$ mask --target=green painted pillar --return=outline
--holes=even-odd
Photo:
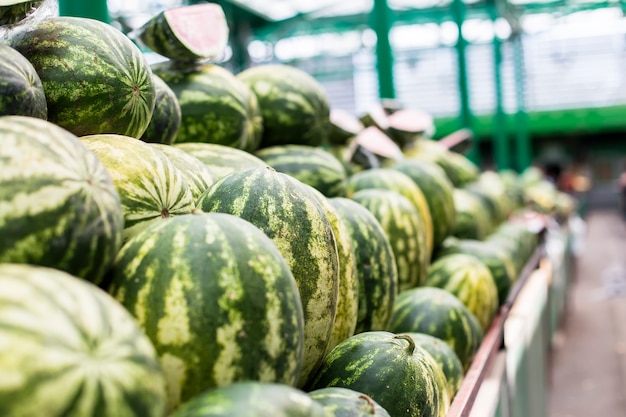
[[[391,14],[387,0],[374,0],[374,4],[372,10],[372,25],[377,37],[376,50],[376,59],[379,87],[379,94],[380,98],[395,98],[395,92],[393,72],[393,53],[389,38],[389,34],[392,24]]]
[[[454,0],[452,9],[455,23],[458,29],[458,37],[456,45],[457,55],[458,77],[460,105],[460,119],[461,127],[472,130],[472,121],[473,117],[470,104],[470,98],[466,50],[468,44],[462,33],[462,26],[465,19],[465,14],[466,10],[463,0]],[[477,145],[473,144],[471,148],[466,155],[469,159],[478,164],[480,159]]]
[[[517,110],[515,116],[515,129],[516,133],[515,138],[516,168],[521,172],[531,165],[532,159],[531,139],[529,134],[528,123],[528,115],[526,111],[525,94],[525,75],[523,49],[522,39],[520,33],[513,36],[513,52],[515,79],[516,102]]]
[[[493,43],[494,73],[495,107],[493,126],[493,141],[495,165],[498,170],[508,169],[511,167],[509,146],[506,125],[506,115],[504,109],[502,74],[501,68],[503,59],[502,54],[502,42],[494,32]],[[488,0],[488,8],[491,21],[494,25],[498,17],[498,12],[496,7],[495,0]]]
[[[92,18],[109,23],[110,21],[106,0],[59,0],[59,13],[60,15]]]

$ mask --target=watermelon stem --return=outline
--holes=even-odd
[[[375,404],[372,398],[369,396],[365,394],[361,394],[360,396],[359,394],[359,398],[365,400],[370,408],[368,414],[375,415],[376,413],[376,409]]]
[[[407,348],[407,354],[412,355],[415,349],[416,345],[413,339],[410,335],[406,334],[399,334],[394,336],[394,339],[402,339],[406,340],[409,344]]]

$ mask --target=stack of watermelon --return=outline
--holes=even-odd
[[[540,188],[508,194],[507,176],[482,172],[464,156],[429,138],[433,122],[427,115],[387,102],[360,118],[331,108],[322,85],[304,71],[285,65],[257,65],[234,75],[219,64],[229,35],[224,14],[218,4],[208,3],[163,10],[136,32],[139,41],[166,59],[152,67],[129,37],[106,24],[85,18],[49,17],[11,31],[7,44],[0,44],[0,140],[0,218],[0,322],[10,361],[0,361],[0,370],[12,383],[0,385],[2,415],[93,415],[94,406],[104,416],[162,416],[191,417],[264,413],[314,416],[369,415],[445,416],[496,312],[537,243],[537,236],[519,223],[506,221],[525,195],[541,201]],[[472,196],[488,219],[476,228],[477,218],[458,204],[458,194]]]

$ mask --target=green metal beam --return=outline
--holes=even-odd
[[[389,38],[389,33],[393,23],[391,19],[390,11],[387,0],[374,0],[372,11],[373,28],[376,33],[377,38],[376,49],[376,64],[378,76],[379,90],[379,98],[395,98],[395,93],[393,69],[393,53]]]
[[[95,19],[109,23],[110,19],[106,0],[59,0],[59,15],[82,17]]]
[[[516,102],[517,110],[515,115],[516,137],[516,166],[519,172],[521,172],[531,165],[532,154],[531,143],[528,126],[528,116],[526,111],[525,94],[525,75],[523,45],[521,35],[517,35],[512,38],[513,46],[513,55],[515,78]]]

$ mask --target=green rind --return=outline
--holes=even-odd
[[[113,133],[139,138],[145,131],[150,121],[155,103],[155,92],[150,68],[143,53],[122,32],[105,23],[91,19],[78,17],[58,16],[42,20],[11,33],[9,43],[32,63],[42,82],[48,109],[48,120],[80,136],[105,133]]]
[[[19,23],[34,12],[41,6],[44,0],[34,0],[30,1],[16,2],[17,4],[6,6],[0,6],[0,26],[4,26],[13,25]]]
[[[385,189],[398,192],[411,201],[418,213],[425,234],[428,260],[431,258],[433,251],[434,238],[433,221],[426,198],[419,185],[406,175],[398,170],[394,170],[386,168],[377,168],[375,169],[368,169],[352,175],[348,179],[348,187],[347,196],[351,197],[355,192],[366,189]]]
[[[172,90],[161,78],[154,74],[152,74],[155,91],[155,106],[149,123],[145,131],[139,139],[151,143],[160,143],[169,145],[173,144],[180,129],[182,118],[180,105],[176,96]]]
[[[225,68],[211,64],[195,64],[187,65],[169,61],[152,65],[153,72],[163,79],[176,95],[181,109],[182,118],[181,125],[176,138],[176,143],[190,142],[211,143],[228,146],[252,152],[256,149],[254,109],[250,108],[249,92],[246,85]]]
[[[433,287],[422,287],[404,291],[399,294],[395,304],[393,316],[389,329],[393,332],[410,332],[425,333],[443,340],[451,347],[460,359],[465,371],[469,368],[476,352],[481,344],[484,333],[477,319],[465,306],[460,300],[450,293],[442,289]]]
[[[453,186],[441,168],[433,162],[424,161],[416,159],[404,159],[393,165],[390,168],[400,171],[412,179],[421,189],[427,202],[433,222],[433,245],[435,248],[439,247],[445,238],[452,232],[456,220],[456,216],[453,197]]]
[[[496,284],[488,267],[474,256],[462,254],[452,254],[439,257],[429,267],[427,280],[425,285],[444,289],[456,296],[476,317],[481,325],[483,332],[487,330],[497,312],[499,304]]]
[[[295,67],[279,64],[266,64],[252,67],[238,73],[237,77],[250,87],[257,97],[263,120],[263,131],[261,147],[267,147],[276,145],[295,144],[318,146],[326,143],[330,127],[330,111],[328,98],[321,84],[306,72]]]
[[[305,324],[305,357],[298,385],[302,387],[321,362],[329,342],[335,320],[338,298],[339,264],[337,247],[330,221],[308,186],[285,174],[279,173],[270,168],[255,168],[229,174],[213,184],[199,200],[198,205],[203,211],[229,213],[240,217],[256,225],[272,240],[287,262],[297,282],[304,310]]]
[[[171,417],[259,417],[263,416],[280,417],[332,417],[332,415],[326,412],[321,404],[317,403],[304,392],[298,389],[282,384],[251,382],[239,382],[226,386],[206,391],[182,406],[171,415]]]
[[[208,166],[197,158],[186,152],[181,149],[169,145],[159,144],[150,144],[165,155],[180,172],[184,176],[192,194],[194,201],[198,199],[209,187],[215,180],[214,175]]]
[[[44,120],[25,116],[1,116],[0,121],[0,235],[0,262],[27,263],[60,269],[98,284],[112,263],[122,243],[123,214],[119,195],[105,166],[71,133]]]
[[[175,147],[188,153],[200,160],[211,170],[217,180],[231,173],[252,168],[262,168],[267,167],[266,163],[251,153],[239,149],[217,144],[188,142],[190,143],[178,143],[174,144]]]
[[[300,145],[279,145],[260,149],[255,155],[279,172],[287,174],[315,188],[328,198],[337,197],[346,197],[347,187],[347,173],[341,162],[331,153],[319,147]]]
[[[484,205],[479,196],[464,189],[460,188],[454,188],[453,195],[456,221],[450,235],[460,239],[469,239],[482,240],[486,238],[493,226],[491,217],[488,210]]]
[[[358,315],[355,333],[374,330],[386,330],[393,311],[393,307],[397,294],[398,274],[392,247],[382,227],[374,215],[362,205],[347,198],[336,197],[329,200],[336,210],[351,236],[354,249],[359,283],[358,304]]]
[[[153,146],[140,140],[120,135],[112,135],[102,134],[82,137],[80,141],[97,156],[107,169],[119,194],[124,216],[124,241],[128,240],[132,236],[150,224],[172,216],[191,213],[195,207],[193,196],[184,176],[168,158]]]
[[[336,346],[325,359],[311,386],[311,390],[332,387],[348,388],[365,394],[381,405],[391,416],[430,417],[439,417],[443,394],[447,397],[447,391],[441,391],[436,378],[443,378],[441,370],[430,355],[423,349],[414,345],[412,340],[408,337],[387,332],[366,332],[355,335]]]
[[[0,337],[3,353],[0,360],[0,372],[3,376],[0,385],[0,416],[36,416],[44,414],[49,417],[76,416],[126,417],[142,416],[149,417],[163,417],[165,410],[165,382],[154,348],[128,312],[103,291],[91,284],[58,270],[27,265],[0,264]]]
[[[310,397],[320,404],[334,417],[365,417],[369,416],[390,417],[389,413],[379,404],[365,394],[347,388],[337,387],[329,387],[315,390],[307,393]]]
[[[16,50],[5,44],[0,43],[0,116],[9,115],[18,115],[35,117],[46,120],[47,118],[47,105],[42,83],[35,69],[29,61],[21,54]]]
[[[380,223],[393,250],[398,272],[398,292],[424,284],[426,279],[428,266],[430,261],[427,251],[425,233],[418,213],[411,202],[404,196],[394,191],[381,189],[364,189],[354,194],[351,199],[362,205],[369,210]]]
[[[155,346],[167,380],[169,409],[172,409],[207,389],[243,380],[254,380],[295,385],[302,362],[304,335],[303,310],[295,280],[284,259],[268,237],[250,223],[235,216],[219,213],[201,213],[176,217],[150,226],[125,244],[116,261],[110,291],[133,315]]]

